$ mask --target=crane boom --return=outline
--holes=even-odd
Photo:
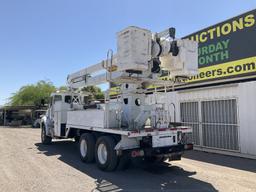
[[[173,39],[175,30],[171,28],[163,32],[154,34],[148,30],[135,27],[128,27],[117,34],[117,51],[116,55],[108,54],[108,58],[96,64],[89,66],[67,76],[67,83],[70,88],[75,89],[92,85],[96,85],[111,81],[114,82],[129,82],[141,84],[141,83],[152,84],[167,83],[159,78],[163,73],[164,70],[171,77],[181,76],[184,77],[188,77],[197,73],[197,42],[186,39]]]
[[[98,63],[85,68],[78,71],[67,76],[67,83],[69,87],[77,89],[77,88],[89,86],[94,85],[98,85],[106,82],[110,80],[109,72],[112,70],[111,66],[116,66],[116,56],[113,56],[113,58],[107,59],[102,61]]]

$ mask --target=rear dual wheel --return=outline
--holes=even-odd
[[[89,133],[84,133],[80,138],[79,146],[80,150],[80,157],[83,162],[89,163],[96,161],[98,168],[104,171],[113,171],[117,168],[120,169],[124,169],[128,167],[129,158],[126,154],[119,157],[116,152],[115,148],[116,144],[116,142],[114,138],[110,136],[102,136],[98,138],[96,142],[94,137],[93,134]]]
[[[115,149],[116,143],[114,139],[112,137],[108,136],[103,136],[99,138],[96,143],[95,153],[95,157],[97,165],[101,170],[107,171],[111,171],[115,170],[119,162],[119,158],[118,157]]]

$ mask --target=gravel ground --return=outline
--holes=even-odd
[[[136,191],[140,192],[161,191],[241,191],[256,191],[256,161],[252,160],[194,151],[188,152],[181,161],[160,164],[145,168],[132,166],[127,170],[108,173],[98,170],[95,164],[85,164],[80,162],[76,144],[72,141],[57,141],[49,146],[40,145],[40,130],[28,128],[6,128],[0,127],[0,191],[3,192],[29,191],[33,192],[54,191],[75,191],[79,192],[94,191],[103,191],[107,192],[122,191]]]

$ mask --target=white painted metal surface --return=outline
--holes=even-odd
[[[193,56],[198,55],[198,46],[196,42],[190,41],[186,39],[183,40],[177,40],[177,45],[179,48],[179,52],[177,56],[174,56],[170,54],[167,54],[161,57],[160,58],[161,64],[162,66],[170,71],[170,75],[171,77],[180,76],[189,76],[196,75],[198,72],[198,58]]]
[[[177,144],[177,136],[176,132],[174,135],[174,133],[164,134],[159,133],[159,135],[153,136],[152,139],[152,143],[153,147],[156,147],[169,146]]]
[[[131,26],[117,33],[117,59],[118,69],[119,71],[132,70],[146,71],[149,67],[148,62],[151,58],[151,49],[152,35],[151,31]]]
[[[255,129],[256,121],[256,116],[255,118],[256,110],[256,81],[251,81],[253,82],[248,82],[226,85],[204,88],[193,89],[180,91],[170,92],[167,95],[167,101],[175,104],[176,110],[177,121],[182,121],[180,111],[180,106],[182,102],[196,102],[205,101],[222,100],[226,100],[235,99],[237,102],[237,109],[226,109],[229,110],[236,110],[237,114],[238,140],[239,152],[225,151],[218,149],[202,147],[195,147],[198,149],[213,151],[231,155],[235,155],[252,158],[252,157],[256,158],[256,138],[255,140],[256,132],[256,127]],[[151,95],[147,100],[147,102],[154,102],[154,97],[156,96]],[[171,109],[170,113],[173,117],[174,114]],[[197,145],[201,141],[196,141]],[[201,135],[199,140],[202,140]],[[197,135],[202,134],[201,132]],[[201,110],[198,112],[201,113]]]
[[[80,126],[89,127],[104,128],[104,110],[96,109],[88,109],[86,110],[68,111],[67,114],[67,125],[71,127],[76,127]]]
[[[247,154],[256,155],[256,102],[256,83],[254,80],[253,82],[241,83],[239,84],[238,99],[239,120],[240,128],[240,142],[241,152]]]

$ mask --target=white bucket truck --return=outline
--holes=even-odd
[[[148,86],[156,86],[169,87],[180,82],[176,80],[187,78],[196,74],[198,69],[197,64],[197,42],[186,39],[174,39],[175,30],[171,28],[160,33],[153,33],[148,30],[131,26],[117,33],[117,53],[115,54],[110,50],[108,51],[107,58],[98,64],[92,65],[72,74],[68,75],[67,80],[68,91],[64,93],[53,93],[51,96],[51,102],[48,110],[41,122],[41,139],[43,144],[47,144],[51,143],[52,139],[74,138],[79,141],[79,149],[81,160],[87,163],[96,161],[98,167],[105,171],[113,171],[118,166],[124,166],[132,158],[141,158],[152,161],[158,159],[169,158],[169,160],[176,160],[180,159],[183,151],[193,149],[193,144],[187,140],[188,135],[192,133],[191,127],[182,126],[180,123],[172,122],[168,104],[156,102],[152,104],[147,104],[146,99],[151,96],[146,95]],[[89,86],[102,84],[103,83],[114,83],[119,85],[119,95],[115,98],[111,98],[107,90],[105,94],[105,102],[87,101],[87,97],[81,91],[82,88]],[[160,78],[164,74],[169,76],[171,80],[167,81]],[[167,93],[160,93],[163,95]]]

